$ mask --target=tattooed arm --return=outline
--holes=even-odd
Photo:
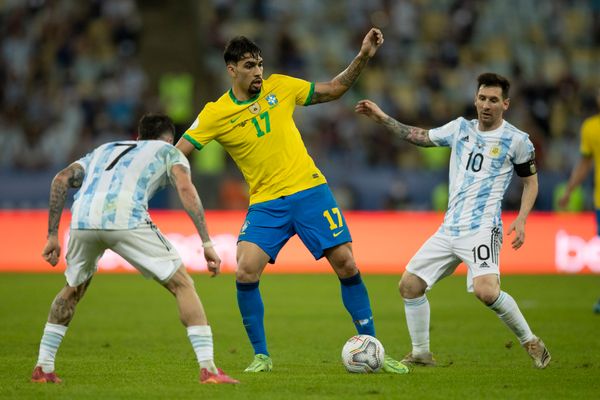
[[[384,41],[382,32],[376,28],[372,28],[367,34],[363,40],[361,48],[358,54],[347,68],[332,80],[328,82],[324,82],[316,83],[310,104],[314,104],[332,101],[342,96],[354,83],[366,65],[369,59],[373,56]]]
[[[191,174],[189,168],[181,164],[176,164],[171,169],[171,174],[170,178],[173,185],[177,190],[179,197],[185,210],[193,222],[203,243],[204,253],[208,268],[214,276],[219,273],[221,260],[216,252],[210,239],[206,223],[204,209],[196,189],[191,180]]]
[[[66,199],[67,193],[69,188],[77,188],[81,187],[85,173],[83,167],[77,163],[73,163],[58,173],[54,178],[51,185],[49,204],[48,231],[48,235],[47,242],[43,250],[42,257],[49,263],[54,266],[58,263],[58,259],[60,255],[60,245],[58,239],[58,230],[61,216]]]
[[[429,139],[429,130],[424,129],[403,124],[386,114],[373,102],[369,100],[360,100],[355,108],[356,112],[367,116],[385,127],[389,131],[393,133],[396,137],[407,141],[418,146],[425,147],[432,147],[436,145]]]

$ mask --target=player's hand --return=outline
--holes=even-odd
[[[517,250],[524,244],[525,238],[525,220],[518,218],[510,225],[508,230],[507,235],[511,235],[512,232],[515,232],[516,236],[513,239],[511,243],[513,249]]]
[[[207,262],[207,268],[211,273],[211,277],[214,277],[220,273],[220,268],[221,260],[213,246],[204,248],[204,256]]]
[[[361,56],[373,57],[377,50],[384,42],[383,33],[377,28],[372,28],[367,34],[363,40],[360,51]]]
[[[379,107],[378,105],[370,100],[360,100],[355,107],[355,112],[366,116],[374,120],[379,123],[383,121],[387,116]]]
[[[57,265],[60,255],[61,249],[57,235],[49,235],[46,244],[43,250],[42,255],[45,261],[49,263],[53,267]]]
[[[558,201],[558,205],[560,209],[565,209],[567,206],[569,202],[570,198],[570,192],[566,191],[565,191]]]

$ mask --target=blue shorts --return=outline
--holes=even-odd
[[[596,218],[597,236],[600,236],[600,209],[597,209],[595,210]]]
[[[250,206],[237,241],[246,241],[254,243],[269,255],[270,263],[274,263],[279,251],[293,235],[297,234],[316,260],[324,256],[324,250],[352,241],[350,233],[345,220],[327,184],[323,184],[318,186],[272,200],[254,204]]]

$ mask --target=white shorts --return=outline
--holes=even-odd
[[[407,265],[406,270],[419,277],[427,283],[428,290],[438,281],[447,276],[452,274],[461,262],[465,263],[468,269],[467,276],[467,288],[468,292],[473,292],[473,278],[479,276],[490,274],[495,274],[499,276],[499,255],[502,242],[502,230],[498,226],[493,228],[481,229],[475,232],[456,237],[447,235],[440,229],[423,244]]]
[[[106,249],[111,249],[126,260],[147,278],[153,278],[163,283],[167,282],[182,264],[180,256],[169,241],[163,236],[155,225],[151,224],[128,230],[85,230],[71,229],[66,258],[67,266],[65,274],[69,286],[73,287],[78,286],[88,280],[96,272],[98,261]]]

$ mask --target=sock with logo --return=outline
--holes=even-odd
[[[508,326],[511,331],[513,331],[518,338],[521,344],[523,344],[531,340],[536,339],[515,301],[508,293],[501,291],[500,294],[494,303],[488,306],[492,310],[496,313],[499,318]]]
[[[55,367],[54,363],[56,354],[61,343],[68,328],[67,326],[55,324],[47,322],[44,329],[40,344],[37,365],[41,366],[44,373],[49,373],[54,372]]]
[[[238,306],[243,320],[243,323],[254,350],[254,354],[260,354],[269,355],[267,349],[265,332],[264,327],[264,307],[259,289],[259,281],[255,282],[249,283],[236,282]]]
[[[412,344],[412,353],[415,355],[426,353],[430,351],[430,340],[429,336],[430,316],[430,305],[425,294],[420,297],[409,299],[404,298],[405,315]]]
[[[342,300],[345,307],[350,314],[353,320],[359,334],[365,334],[375,336],[375,330],[368,292],[361,278],[360,271],[355,275],[348,278],[340,278]]]

